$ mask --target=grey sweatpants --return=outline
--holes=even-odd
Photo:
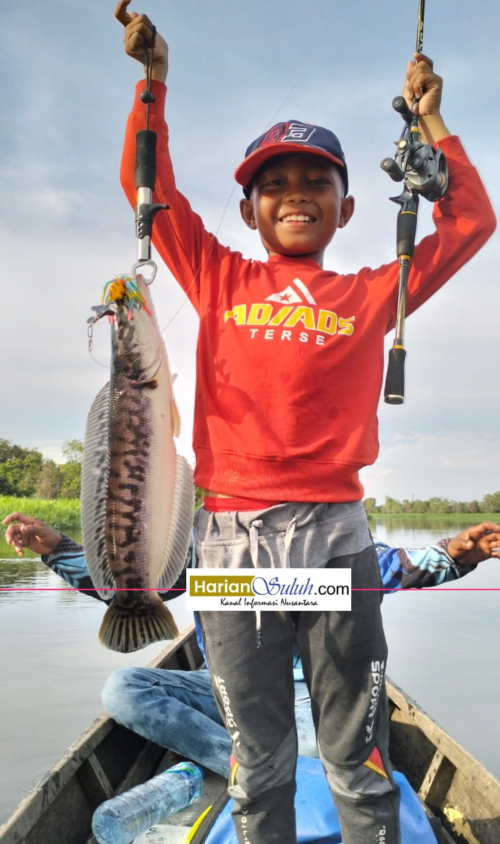
[[[399,844],[399,793],[393,779],[388,754],[388,715],[384,679],[387,651],[380,613],[380,573],[373,543],[363,545],[363,531],[354,518],[349,543],[357,550],[328,559],[323,565],[352,569],[352,587],[375,591],[353,591],[351,612],[309,612],[291,613],[262,612],[260,632],[257,636],[255,615],[250,612],[201,612],[200,617],[215,696],[231,737],[235,763],[228,793],[235,799],[234,820],[239,844],[296,844],[294,803],[297,742],[295,725],[292,659],[293,643],[298,642],[305,676],[310,692],[319,750],[341,821],[343,844]],[[215,565],[214,546],[222,540],[225,549],[240,547],[252,521],[252,515],[206,514],[200,518],[199,549],[205,541],[211,549],[209,565]],[[257,515],[266,550],[273,544],[270,525],[278,519],[275,512],[266,519],[265,511]],[[279,505],[294,510],[299,530],[302,523],[311,527],[311,513],[298,510],[302,505]],[[225,522],[232,521],[234,534],[230,539]],[[291,513],[281,511],[283,529]],[[312,522],[326,523],[315,512]],[[230,565],[227,555],[220,565]]]

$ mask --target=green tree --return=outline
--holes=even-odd
[[[51,460],[44,460],[42,469],[38,479],[37,487],[35,493],[35,498],[46,499],[54,499],[58,497],[62,486],[63,478],[60,466]]]
[[[376,512],[376,499],[374,498],[366,498],[363,502],[364,510],[365,508],[366,513],[371,513]]]
[[[480,506],[481,512],[500,513],[500,491],[485,496],[482,501]]]
[[[82,440],[74,439],[73,440],[65,441],[62,448],[63,454],[67,462],[76,462],[81,464],[83,460],[84,445]]]
[[[0,442],[0,494],[31,497],[35,492],[43,463],[42,453],[35,449],[25,449],[2,438]]]
[[[428,512],[428,503],[429,502],[417,499],[412,502],[412,513],[417,513],[419,514]]]
[[[400,502],[390,497],[386,497],[384,505],[382,507],[382,512],[390,514],[401,513],[402,511],[402,506]]]
[[[63,453],[66,458],[66,462],[60,466],[62,481],[59,496],[66,499],[76,499],[80,498],[83,451],[84,446],[82,441],[76,439],[67,441],[63,445]]]
[[[481,511],[480,503],[476,500],[472,500],[472,501],[466,503],[465,507],[466,507],[465,511],[463,512],[474,513],[480,513]]]

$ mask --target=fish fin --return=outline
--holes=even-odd
[[[114,596],[115,582],[109,565],[106,544],[106,505],[109,470],[109,453],[107,433],[109,429],[109,384],[106,384],[95,398],[88,416],[85,434],[81,491],[81,513],[82,535],[87,566],[93,583],[100,597],[107,601]]]
[[[157,588],[161,591],[171,588],[178,578],[184,567],[190,541],[194,515],[195,492],[192,469],[186,459],[177,454],[175,482],[172,509],[163,561],[158,580]]]
[[[175,437],[179,437],[181,429],[180,415],[174,398],[172,397],[170,404],[171,418],[172,432]]]
[[[105,613],[99,633],[99,641],[106,647],[111,650],[123,653],[127,653],[139,650],[154,642],[176,638],[180,633],[170,610],[160,600],[142,605],[126,606],[116,601],[111,604]]]

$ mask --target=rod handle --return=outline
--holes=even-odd
[[[415,242],[417,223],[417,210],[407,210],[403,208],[398,212],[397,223],[397,254],[398,258],[405,256],[409,259],[413,257]]]
[[[388,366],[384,390],[384,399],[386,403],[395,405],[404,403],[405,378],[404,369],[406,350],[400,346],[398,347],[393,347],[389,352]]]
[[[135,188],[144,187],[154,190],[156,178],[156,147],[157,133],[151,130],[139,130],[136,135]]]

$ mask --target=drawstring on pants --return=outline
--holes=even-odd
[[[254,521],[250,525],[249,533],[250,545],[250,552],[253,568],[258,569],[258,555],[259,549],[258,544],[259,536],[258,529],[262,527],[263,521],[259,519]],[[257,648],[261,646],[261,609],[255,609],[256,617]]]
[[[250,544],[250,553],[253,566],[256,570],[259,566],[258,556],[259,554],[259,528],[263,527],[263,522],[260,518],[250,524],[249,534]],[[285,567],[289,569],[289,561],[290,549],[294,534],[297,520],[297,516],[294,516],[288,525],[285,534],[284,542],[285,558]],[[259,608],[255,610],[256,620],[257,648],[261,646],[262,638],[261,628],[262,616],[262,612]]]

